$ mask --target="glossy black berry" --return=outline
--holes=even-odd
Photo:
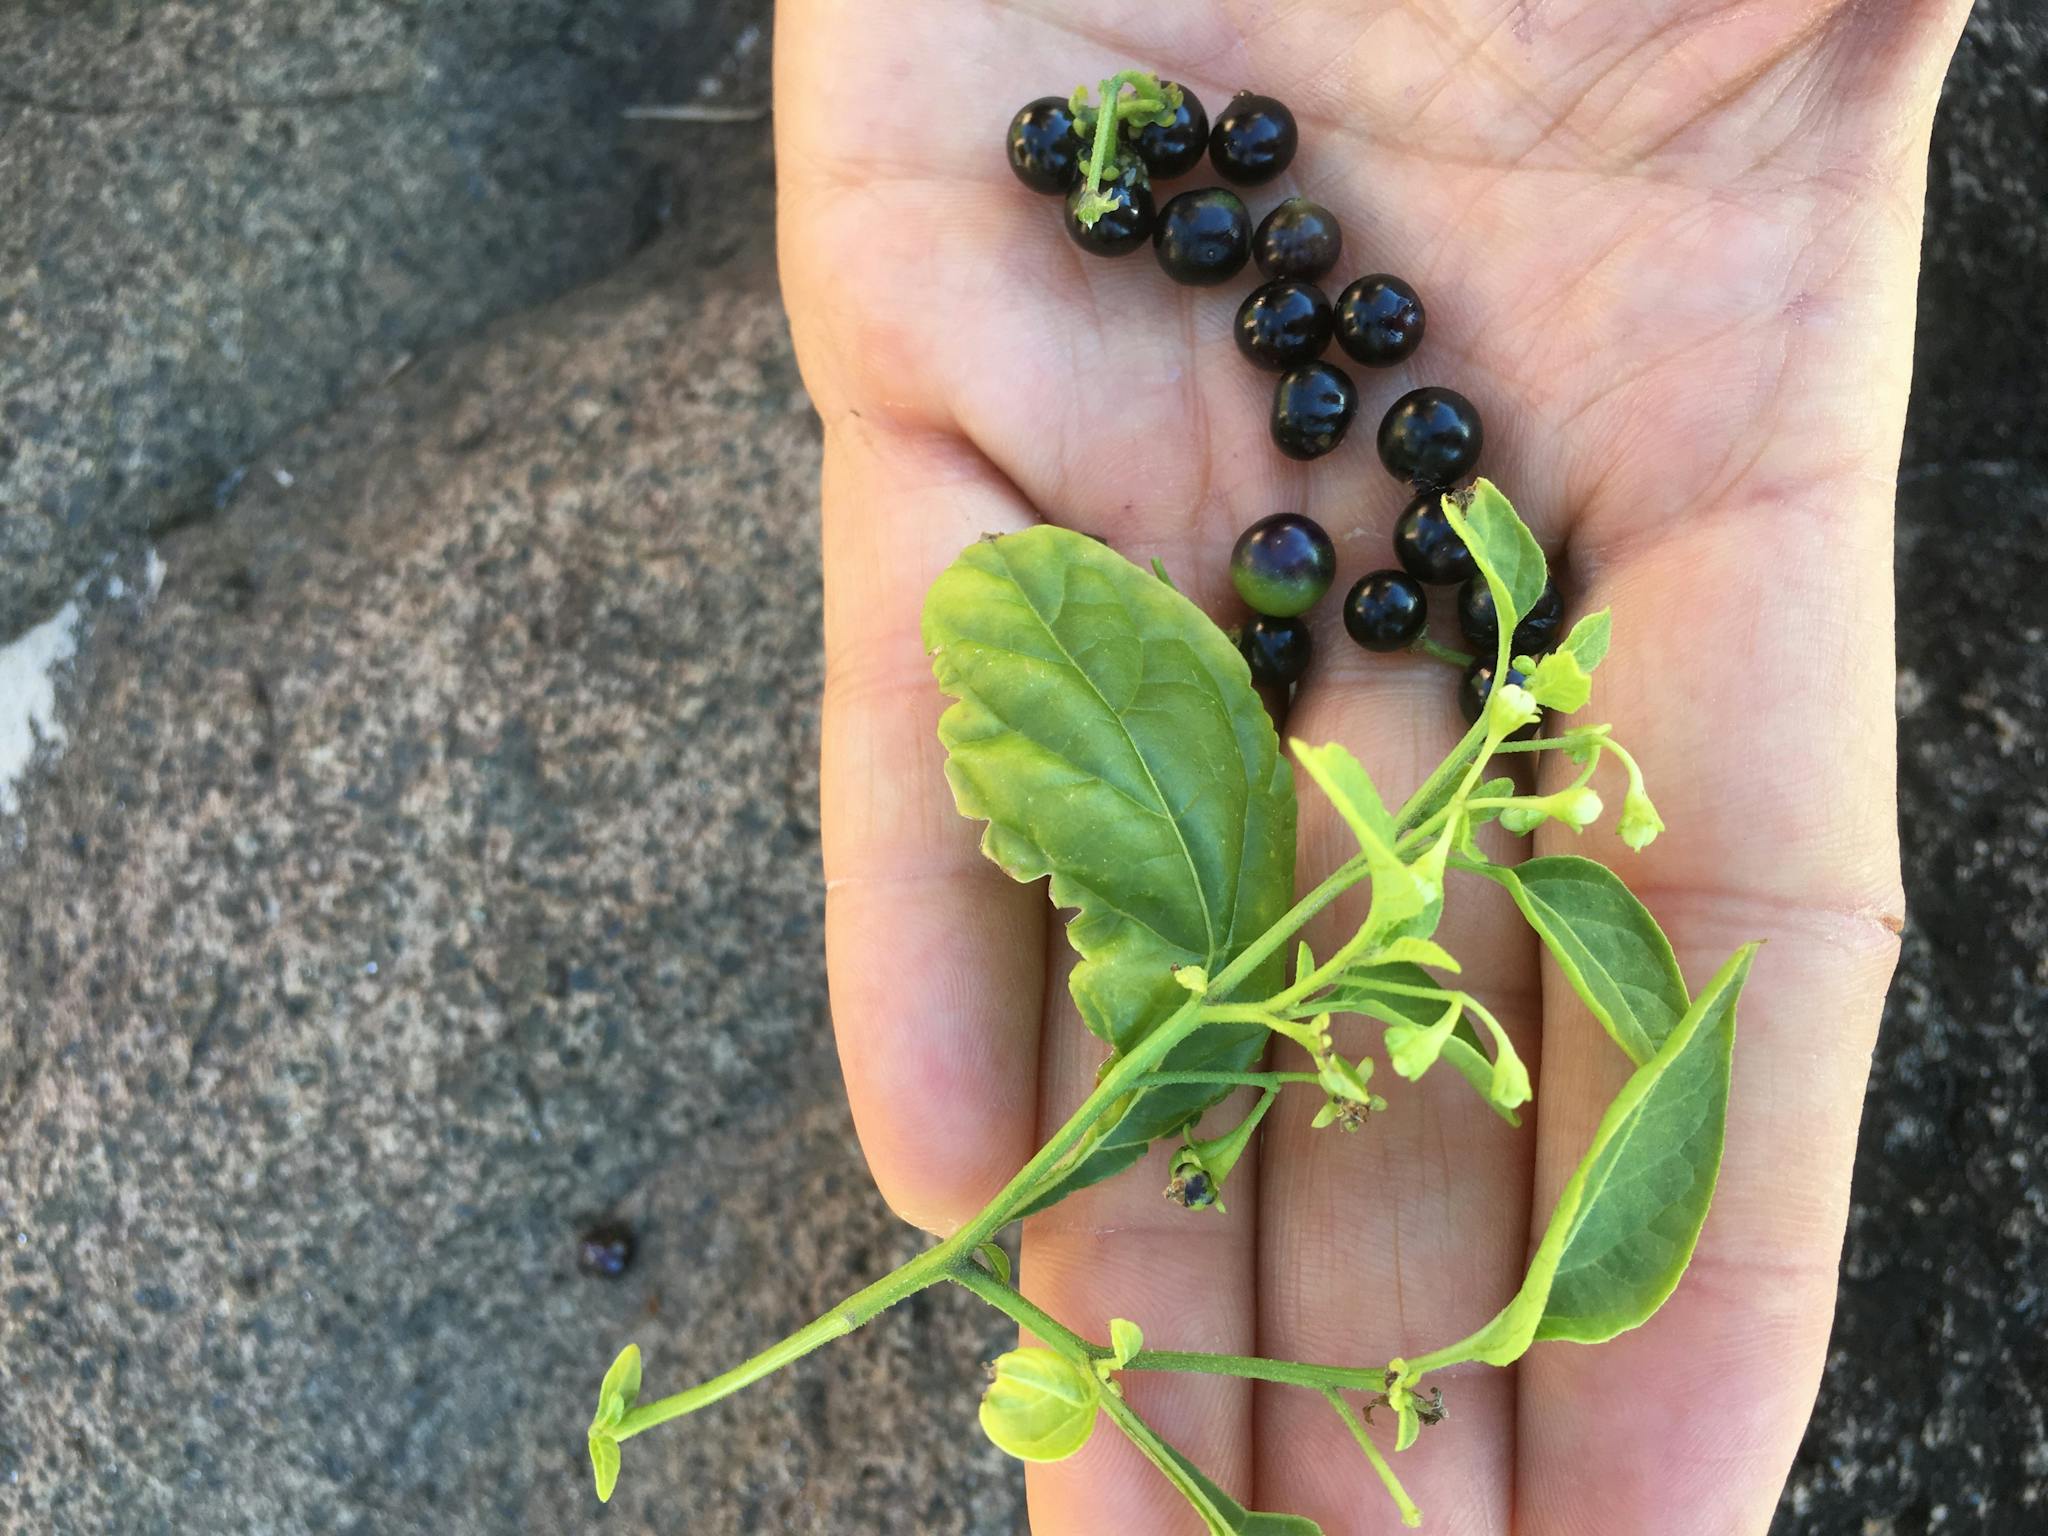
[[[1427,599],[1420,583],[1403,571],[1380,570],[1362,577],[1351,589],[1343,606],[1343,622],[1353,641],[1370,651],[1389,652],[1404,649],[1422,635],[1427,621]]]
[[[1477,722],[1492,691],[1495,669],[1495,659],[1489,656],[1480,656],[1467,668],[1460,686],[1459,700],[1461,713],[1469,725]],[[1523,740],[1532,738],[1538,733],[1540,718],[1512,733],[1507,740]],[[1511,666],[1508,673],[1509,682],[1516,685],[1526,685],[1528,679],[1520,670]]]
[[[1343,290],[1335,307],[1336,338],[1344,351],[1356,361],[1371,367],[1391,367],[1413,355],[1423,339],[1426,318],[1422,303],[1412,286],[1391,274],[1375,274],[1358,279]]]
[[[1280,373],[1318,358],[1327,345],[1332,330],[1332,309],[1323,291],[1305,282],[1282,280],[1262,284],[1243,301],[1236,315],[1235,334],[1239,350],[1257,366]]]
[[[1512,655],[1539,655],[1554,648],[1562,629],[1563,605],[1553,583],[1547,581],[1541,594],[1517,626],[1509,644]],[[1498,615],[1492,591],[1483,578],[1476,575],[1466,581],[1458,596],[1459,628],[1469,643],[1484,652],[1496,647],[1498,635]]]
[[[1141,164],[1129,162],[1114,179],[1106,175],[1100,193],[1114,203],[1092,226],[1084,225],[1075,213],[1085,194],[1085,182],[1078,181],[1067,194],[1065,222],[1068,234],[1075,244],[1091,254],[1114,257],[1125,255],[1141,247],[1151,235],[1156,221],[1154,202]]]
[[[1200,101],[1186,87],[1181,86],[1182,102],[1171,124],[1162,125],[1147,124],[1135,134],[1133,146],[1155,180],[1172,178],[1187,174],[1200,162],[1207,146],[1210,128],[1208,117]]]
[[[1342,233],[1336,217],[1325,207],[1298,195],[1281,202],[1259,222],[1251,247],[1260,272],[1270,279],[1285,278],[1311,282],[1319,280],[1335,266],[1342,249]]]
[[[1282,512],[1261,519],[1244,530],[1234,546],[1230,566],[1233,583],[1240,596],[1258,615],[1288,617],[1306,612],[1323,596],[1335,578],[1336,556],[1333,543],[1321,526],[1305,516]]]
[[[1397,478],[1422,487],[1450,488],[1471,475],[1477,467],[1484,435],[1479,414],[1470,401],[1453,390],[1435,386],[1416,389],[1398,399],[1383,417],[1376,442],[1382,463]]]
[[[1311,655],[1310,628],[1302,617],[1277,617],[1255,615],[1241,626],[1238,632],[1238,646],[1247,663],[1254,683],[1263,686],[1285,686],[1298,681],[1307,669]]]
[[[1298,129],[1292,112],[1275,98],[1241,91],[1229,102],[1217,118],[1209,138],[1209,154],[1218,172],[1227,180],[1240,185],[1259,185],[1281,175],[1291,162],[1298,146]]]
[[[1413,498],[1397,520],[1393,537],[1394,550],[1402,566],[1420,581],[1433,585],[1454,585],[1475,575],[1476,564],[1462,540],[1451,527],[1441,508],[1441,493],[1430,489]]]
[[[1012,118],[1007,135],[1007,151],[1010,168],[1027,187],[1042,193],[1065,193],[1077,180],[1084,153],[1068,101],[1051,95],[1029,103]]]
[[[1347,374],[1329,363],[1313,362],[1291,370],[1276,385],[1270,425],[1274,442],[1290,459],[1309,460],[1323,456],[1339,446],[1357,409],[1356,389]]]
[[[1249,258],[1250,219],[1242,199],[1228,189],[1217,187],[1183,192],[1172,198],[1160,209],[1152,237],[1156,255],[1163,270],[1178,283],[1207,287],[1226,281],[1241,271]]]
[[[608,1220],[594,1224],[580,1236],[578,1250],[578,1267],[584,1274],[607,1279],[618,1279],[630,1267],[636,1251],[636,1242],[633,1230],[622,1222]]]

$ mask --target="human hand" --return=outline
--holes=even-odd
[[[1255,215],[1296,189],[1332,207],[1347,229],[1340,283],[1372,269],[1407,276],[1430,308],[1428,340],[1406,368],[1363,372],[1357,439],[1414,383],[1450,384],[1486,416],[1485,464],[1547,545],[1572,614],[1612,605],[1617,641],[1590,707],[1637,751],[1671,830],[1645,853],[1600,847],[1659,917],[1695,985],[1739,941],[1768,936],[1746,993],[1717,1202],[1688,1277],[1658,1318],[1597,1351],[1544,1344],[1514,1368],[1448,1381],[1454,1417],[1397,1464],[1437,1531],[1577,1535],[1764,1531],[1810,1407],[1828,1330],[1864,1074],[1899,927],[1893,784],[1890,510],[1908,378],[1925,139],[1960,0],[1754,5],[1583,0],[1502,10],[1454,0],[1296,7],[783,2],[777,24],[782,273],[805,376],[826,424],[824,845],[834,1015],[858,1130],[883,1193],[905,1217],[943,1232],[967,1219],[1083,1097],[1102,1053],[1065,993],[1068,949],[1041,891],[1011,884],[952,810],[917,615],[929,582],[974,537],[1049,520],[1105,536],[1139,564],[1155,556],[1222,623],[1234,620],[1227,554],[1243,525],[1278,509],[1308,512],[1337,539],[1342,586],[1388,560],[1390,527],[1405,498],[1360,440],[1309,466],[1282,459],[1265,437],[1270,380],[1236,356],[1229,323],[1239,292],[1177,289],[1145,254],[1102,262],[1067,243],[1057,201],[1025,192],[1002,163],[1002,127],[1023,102],[1135,65],[1187,84],[1214,113],[1239,85],[1280,95],[1303,125],[1292,175],[1247,197]],[[1515,1132],[1455,1083],[1405,1084],[1362,1136],[1309,1138],[1310,1102],[1281,1101],[1222,1218],[1162,1201],[1163,1156],[1028,1223],[1021,1282],[1036,1302],[1086,1333],[1128,1315],[1159,1345],[1367,1365],[1464,1336],[1513,1292],[1527,1248],[1625,1070],[1497,890],[1463,888],[1441,934],[1536,1070],[1537,1100]],[[1228,1381],[1142,1377],[1132,1402],[1201,1467],[1260,1506],[1314,1516],[1334,1536],[1393,1524],[1341,1425],[1311,1396]],[[1352,648],[1327,600],[1317,614],[1317,660],[1285,719],[1286,735],[1347,743],[1398,798],[1458,739],[1453,677],[1434,661]],[[1100,1436],[1078,1458],[1030,1473],[1038,1536],[1161,1536],[1188,1528],[1184,1504],[1116,1437]],[[1302,795],[1300,867],[1313,875],[1345,856],[1348,835],[1317,794]]]

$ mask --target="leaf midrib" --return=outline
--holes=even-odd
[[[1040,610],[1025,582],[1020,579],[999,541],[994,548],[1011,582],[1066,663],[1096,697],[1124,737],[1158,803],[1158,813],[1169,823],[1188,870],[1205,930],[1205,965],[1214,965],[1219,955],[1214,922],[1197,865],[1178,819],[1166,808],[1168,803],[1146,757],[1122,717],[1066,646],[1053,626],[1052,619]],[[1067,574],[1062,570],[1061,585],[1063,606]],[[1140,634],[1141,662],[1143,638]]]

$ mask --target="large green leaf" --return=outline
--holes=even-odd
[[[1096,541],[1064,529],[1041,527],[972,545],[933,585],[924,609],[924,636],[940,688],[956,700],[940,721],[949,778],[961,814],[988,822],[983,850],[1019,881],[1049,877],[1052,901],[1077,911],[1066,932],[1080,956],[1070,987],[1087,1026],[1121,1051],[1131,1047],[1187,999],[1173,968],[1193,964],[1214,975],[1284,913],[1292,898],[1295,815],[1291,779],[1244,662],[1222,632],[1186,598]],[[1221,1096],[1211,1089],[1178,1087],[1138,1096],[1059,1193],[1134,1162],[1148,1141],[1177,1130]],[[1263,1049],[1263,1030],[1256,1025],[1201,1031],[1165,1064],[1178,1070],[1243,1068]],[[1245,983],[1248,990],[1273,990],[1284,963],[1277,958]]]
[[[1473,1359],[1500,1366],[1516,1360],[1537,1339],[1601,1342],[1648,1320],[1669,1296],[1689,1262],[1710,1202],[1723,1147],[1736,1003],[1757,946],[1738,949],[1691,1006],[1650,1061],[1638,1068],[1608,1108],[1580,1164],[1564,1188],[1520,1290],[1501,1313],[1466,1340],[1407,1362],[1402,1373],[1411,1384],[1422,1373]]]
[[[1503,886],[1556,960],[1563,975],[1623,1051],[1639,1066],[1649,1061],[1689,1008],[1689,997],[1670,945],[1652,916],[1614,872],[1593,860],[1569,855],[1534,858],[1514,867],[1482,866],[1475,871]]]

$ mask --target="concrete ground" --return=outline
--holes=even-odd
[[[715,1370],[913,1249],[874,1197],[848,1126],[826,1025],[816,861],[816,438],[772,288],[766,123],[633,128],[621,104],[763,99],[766,9],[752,0],[29,4],[0,24],[0,639],[0,695],[0,976],[0,1533],[106,1533],[1011,1532],[1019,1481],[963,1424],[1003,1331],[953,1297],[924,1300],[686,1431],[635,1440],[613,1509],[592,1504],[579,1443],[597,1373],[620,1338],[640,1338],[664,1382]],[[1951,80],[1932,170],[1918,374],[1900,497],[1900,726],[1910,922],[1866,1117],[1834,1352],[1777,1528],[1785,1536],[2025,1530],[2048,1502],[2048,1205],[2048,886],[2039,852],[2048,827],[2048,437],[2040,385],[2048,326],[2048,25],[2006,0],[1980,8]],[[632,1221],[642,1252],[620,1282],[577,1273],[575,1234],[602,1213]]]

